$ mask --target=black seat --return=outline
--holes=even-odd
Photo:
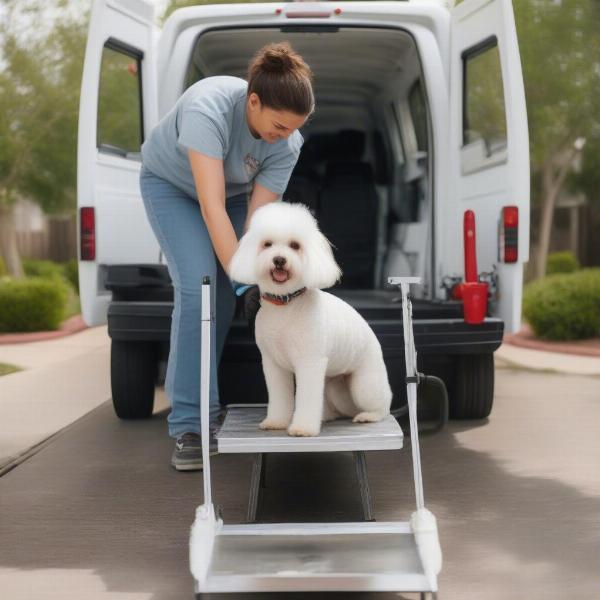
[[[364,132],[340,132],[340,159],[329,162],[319,199],[318,220],[321,229],[334,246],[334,255],[343,272],[342,279],[339,287],[349,289],[369,289],[373,287],[376,256],[378,202],[373,171],[371,165],[361,161],[364,148]]]
[[[320,183],[320,178],[316,167],[317,159],[313,144],[305,143],[302,149],[300,156],[290,179],[285,193],[283,197],[284,201],[292,203],[300,203],[308,206],[311,211],[316,215]]]

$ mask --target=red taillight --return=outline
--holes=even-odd
[[[514,263],[518,261],[518,206],[506,206],[502,208],[502,214],[499,241],[499,246],[500,253],[499,260],[508,263]]]
[[[93,207],[82,207],[80,210],[80,252],[81,260],[87,260],[91,261],[95,260],[95,213]]]

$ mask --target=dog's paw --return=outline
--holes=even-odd
[[[279,420],[275,419],[265,418],[259,425],[260,429],[265,430],[284,430],[289,426],[289,421]]]
[[[381,413],[375,412],[361,412],[354,417],[353,420],[354,423],[359,423],[376,422],[380,421],[383,417]]]
[[[320,431],[320,427],[309,427],[291,424],[287,431],[290,436],[303,437],[314,437],[319,435]]]

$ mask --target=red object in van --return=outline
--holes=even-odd
[[[478,324],[484,321],[487,311],[488,283],[472,282],[466,282],[462,284],[463,309],[464,319],[468,324]]]
[[[476,251],[475,216],[473,210],[467,210],[464,214],[464,249],[465,271],[465,282],[478,282]]]
[[[465,281],[458,286],[456,297],[462,298],[464,319],[468,324],[478,324],[484,321],[487,311],[488,283],[479,283],[478,278],[476,251],[476,240],[475,215],[472,210],[467,210],[464,214],[463,230],[464,242]]]

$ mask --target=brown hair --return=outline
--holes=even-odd
[[[315,104],[312,86],[312,71],[299,54],[295,52],[287,42],[267,44],[258,51],[249,65],[248,74],[248,96],[254,92],[260,97],[261,104],[275,110],[286,110],[301,116],[313,114]]]

